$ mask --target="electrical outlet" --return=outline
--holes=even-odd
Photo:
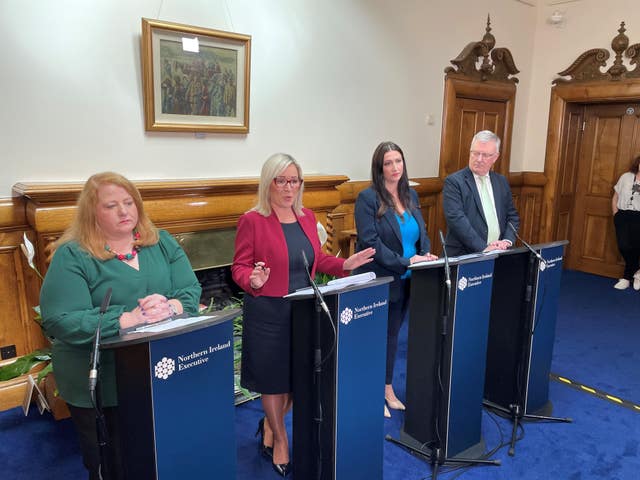
[[[0,358],[4,360],[4,359],[8,359],[16,357],[17,354],[15,345],[10,345],[6,346],[0,347]]]

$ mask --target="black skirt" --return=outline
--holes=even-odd
[[[291,301],[278,297],[254,297],[248,294],[244,296],[243,313],[243,325],[241,371],[241,385],[251,391],[266,394],[278,394],[291,392],[291,307]]]

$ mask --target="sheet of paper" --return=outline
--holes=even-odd
[[[170,330],[181,327],[200,322],[204,320],[217,317],[215,315],[211,315],[207,316],[201,316],[182,318],[168,320],[148,325],[138,327],[127,333],[134,333],[147,332],[156,333]]]
[[[375,272],[365,272],[365,273],[339,278],[327,282],[327,285],[331,286],[335,285],[344,286],[360,284],[368,282],[376,278]]]

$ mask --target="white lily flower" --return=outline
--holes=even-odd
[[[23,253],[27,259],[29,265],[37,274],[41,279],[43,278],[34,263],[35,251],[34,245],[30,241],[27,237],[25,232],[23,235],[23,242],[20,246]]]
[[[327,242],[328,236],[327,232],[324,226],[319,222],[317,222],[317,230],[321,245],[322,246]]]
[[[35,266],[33,260],[35,256],[35,249],[33,245],[27,237],[25,232],[23,233],[23,243],[21,246],[23,252],[28,261],[30,267],[35,269]]]

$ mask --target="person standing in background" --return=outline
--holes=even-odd
[[[640,290],[640,174],[639,170],[640,162],[640,154],[634,160],[628,171],[622,174],[614,187],[614,193],[612,199],[612,208],[618,249],[625,262],[623,277],[619,279],[614,288],[621,290],[628,288],[632,281],[634,290]]]
[[[409,284],[410,272],[406,269],[412,263],[438,259],[435,255],[430,254],[430,242],[419,205],[417,193],[410,188],[404,155],[400,147],[394,143],[389,141],[380,143],[374,152],[371,165],[372,186],[359,193],[355,206],[355,219],[357,234],[356,252],[372,248],[376,249],[373,263],[363,266],[358,270],[375,272],[377,276],[392,276],[394,281],[390,284],[387,341],[387,353],[385,383],[385,397],[384,414],[386,418],[391,416],[387,406],[393,409],[404,410],[406,406],[397,398],[392,384],[398,341],[398,335],[409,304]]]

